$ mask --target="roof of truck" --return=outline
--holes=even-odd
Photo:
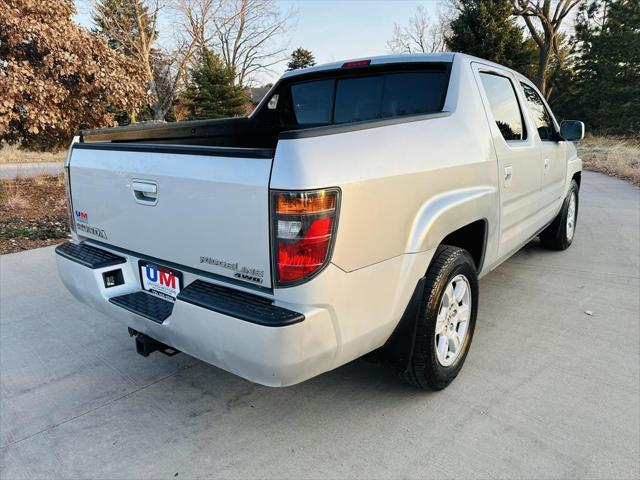
[[[342,69],[341,68],[346,64],[368,61],[368,65],[381,65],[398,63],[429,62],[452,62],[455,57],[462,57],[469,62],[478,62],[510,71],[519,78],[527,80],[525,76],[510,68],[482,58],[458,52],[440,52],[438,53],[424,53],[402,54],[386,55],[356,58],[344,60],[286,72],[282,75],[281,79],[289,78],[310,73]]]
[[[339,69],[344,65],[348,63],[352,63],[364,61],[370,61],[369,65],[380,65],[397,63],[416,62],[452,62],[455,53],[445,52],[447,53],[427,53],[405,54],[388,55],[365,57],[351,59],[318,65],[311,67],[284,72],[281,78],[288,78],[303,74]]]

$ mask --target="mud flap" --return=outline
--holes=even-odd
[[[380,350],[381,359],[400,372],[406,371],[411,360],[415,344],[416,332],[420,306],[423,296],[425,286],[426,278],[422,277],[418,281],[410,300],[398,324],[390,337],[385,344]]]

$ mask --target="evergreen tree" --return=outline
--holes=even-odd
[[[511,0],[457,0],[458,15],[451,23],[451,32],[446,38],[447,47],[452,51],[465,53],[496,62],[516,70],[528,77],[532,78],[535,72],[536,50],[535,43],[530,39],[524,39],[522,31],[512,18],[513,4]]]
[[[310,67],[316,65],[315,59],[313,55],[310,51],[300,47],[292,52],[290,59],[287,66],[287,71],[304,68]]]
[[[576,51],[575,71],[572,101],[563,108],[565,114],[585,121],[589,128],[604,133],[629,134],[637,136],[640,132],[640,2],[636,0],[594,0],[580,8],[576,22],[574,44]]]
[[[247,98],[240,86],[234,84],[235,72],[232,68],[226,67],[218,55],[205,48],[202,52],[200,64],[191,71],[191,82],[187,88],[184,96],[187,102],[187,107],[189,114],[189,119],[210,119],[244,115]]]

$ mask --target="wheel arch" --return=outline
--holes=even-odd
[[[472,222],[448,234],[441,242],[442,245],[446,245],[458,247],[467,251],[473,259],[476,266],[476,271],[479,273],[482,269],[486,252],[488,231],[488,220],[483,218]]]
[[[581,183],[581,176],[582,172],[581,171],[577,171],[579,172],[574,173],[572,177],[571,176],[572,180],[575,180],[578,186],[578,189],[580,189]]]
[[[407,247],[407,253],[413,253],[435,249],[441,244],[445,244],[459,247],[469,251],[475,262],[478,273],[482,270],[487,254],[487,247],[491,242],[492,235],[496,234],[499,217],[499,197],[497,188],[488,186],[482,186],[473,188],[448,192],[432,199],[425,203],[417,214],[410,235]],[[426,264],[425,271],[429,268]]]
[[[567,165],[567,171],[565,189],[565,195],[568,191],[572,181],[575,180],[578,184],[579,189],[581,185],[582,174],[582,170],[583,162],[576,154],[568,160]]]

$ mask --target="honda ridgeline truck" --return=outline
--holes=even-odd
[[[140,354],[181,351],[262,385],[292,386],[376,350],[415,387],[444,389],[459,373],[472,341],[478,305],[478,280],[538,235],[544,247],[562,250],[570,246],[575,233],[582,164],[571,141],[581,140],[585,128],[580,121],[557,122],[542,95],[526,77],[499,65],[458,53],[377,57],[313,67],[284,74],[249,117],[126,127],[81,132],[72,145],[66,163],[72,239],[56,249],[60,278],[76,298],[128,326]]]

